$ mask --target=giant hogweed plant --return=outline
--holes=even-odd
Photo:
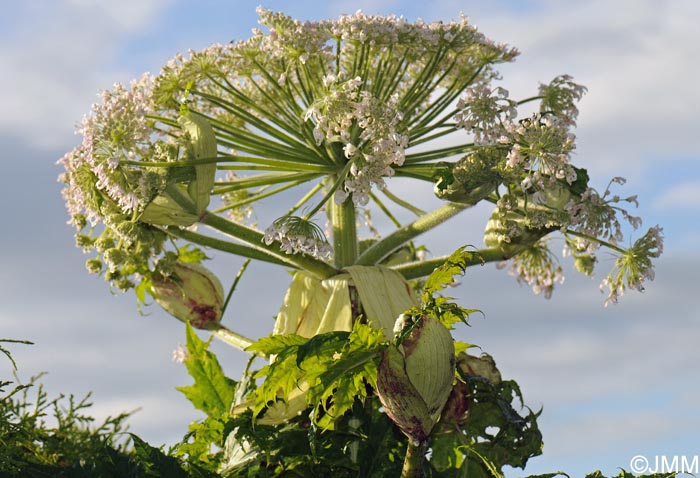
[[[90,272],[102,275],[115,290],[134,290],[141,303],[152,299],[187,325],[188,346],[179,354],[196,381],[181,391],[209,418],[194,425],[176,453],[229,476],[499,476],[504,465],[520,467],[542,450],[535,412],[523,407],[517,383],[502,379],[491,357],[470,355],[468,345],[454,340],[450,331],[472,313],[439,293],[468,267],[491,262],[508,266],[517,279],[549,298],[563,272],[549,238],[560,236],[577,270],[591,276],[601,247],[616,255],[613,268],[600,285],[607,292],[606,305],[653,278],[652,260],[662,254],[662,229],[654,226],[633,243],[623,239],[624,221],[636,230],[642,222],[624,207],[636,204],[636,196],[622,197],[612,187],[625,181],[614,177],[603,193],[591,187],[586,169],[572,163],[578,102],[587,90],[566,74],[538,86],[530,97],[515,101],[501,85],[496,65],[514,60],[518,50],[489,40],[464,18],[451,23],[411,23],[402,18],[355,14],[330,21],[302,22],[260,8],[260,25],[249,39],[174,57],[160,72],[105,91],[79,127],[84,141],[61,159],[63,194]],[[203,266],[206,249],[275,264],[294,272],[270,336],[254,342],[220,323],[230,297],[244,269],[230,272],[233,285],[226,295],[219,278]],[[451,256],[428,258],[416,238],[484,201],[494,209],[485,222],[483,246],[461,247]],[[240,381],[230,380],[192,328],[202,329],[268,363],[256,370],[249,366]],[[417,199],[392,193],[393,177],[428,183],[444,205],[426,213]],[[368,238],[359,236],[370,211],[385,215],[393,229],[382,236],[370,223]],[[258,228],[255,211],[264,201],[278,218]],[[416,219],[400,223],[406,211]]]

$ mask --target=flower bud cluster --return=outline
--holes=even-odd
[[[145,75],[139,80],[135,80],[129,89],[116,83],[113,90],[102,92],[102,103],[94,104],[90,115],[86,116],[76,132],[83,135],[82,144],[68,153],[57,162],[66,170],[58,179],[66,185],[62,192],[70,215],[85,214],[91,224],[96,225],[101,215],[100,206],[105,200],[116,205],[122,213],[127,214],[137,211],[145,199],[135,186],[139,184],[139,172],[120,167],[121,160],[134,160],[146,150],[150,150],[154,147],[151,137],[152,133],[146,115],[154,109],[150,98],[153,82],[152,76]]]
[[[441,199],[466,204],[476,204],[493,192],[502,180],[497,167],[502,159],[502,152],[496,147],[480,147],[453,164],[446,165],[447,171],[444,171],[435,185],[434,192]]]
[[[576,126],[576,121],[579,112],[576,104],[583,96],[586,92],[587,88],[579,84],[575,83],[570,75],[562,75],[555,77],[548,85],[540,84],[539,90],[539,94],[542,98],[540,105],[540,112],[544,114],[552,114],[555,118],[555,122],[567,127],[572,126]]]
[[[602,195],[585,184],[585,170],[576,170],[579,177],[572,186],[560,180],[552,188],[532,194],[510,193],[502,196],[486,227],[485,242],[487,246],[500,248],[507,255],[514,257],[509,271],[521,282],[529,284],[537,294],[544,292],[545,297],[549,297],[555,283],[563,280],[561,269],[544,243],[538,240],[551,231],[558,229],[562,231],[565,237],[564,257],[573,256],[575,268],[586,275],[591,276],[597,261],[596,252],[602,245],[606,245],[618,254],[613,270],[601,284],[601,290],[608,289],[606,304],[615,303],[627,288],[642,290],[644,280],[653,280],[654,273],[651,259],[659,256],[663,249],[663,239],[661,227],[654,226],[628,250],[618,247],[624,238],[621,217],[635,230],[641,225],[641,219],[630,214],[620,203],[638,204],[636,196],[622,197],[610,193],[610,184],[625,184],[624,178],[617,177],[612,180]]]
[[[611,184],[624,184],[626,180],[620,177],[614,177],[602,195],[593,188],[586,188],[581,195],[580,200],[567,206],[567,211],[571,217],[570,224],[576,231],[589,236],[602,239],[614,245],[619,244],[624,239],[622,224],[619,218],[618,213],[636,230],[641,224],[641,218],[632,215],[618,204],[625,203],[638,205],[636,194],[622,199],[619,195],[612,195],[610,189]],[[598,243],[582,238],[577,238],[575,250],[594,252],[598,247]]]

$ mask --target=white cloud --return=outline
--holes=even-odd
[[[146,1],[140,0],[117,0],[95,2],[94,0],[65,0],[66,7],[79,15],[91,18],[105,18],[119,30],[123,32],[137,32],[150,24],[156,16],[172,0],[150,0]]]
[[[96,423],[125,412],[133,412],[126,422],[130,429],[140,437],[155,446],[163,444],[171,445],[182,439],[186,431],[184,423],[203,419],[205,414],[193,408],[183,395],[173,390],[171,394],[164,394],[156,390],[152,393],[140,393],[136,391],[125,393],[121,396],[114,394],[109,397],[92,397],[100,400],[93,400],[93,405],[89,410],[90,415],[94,417]],[[171,418],[177,416],[177,421]]]
[[[326,6],[330,15],[334,16],[338,14],[353,14],[359,10],[361,10],[366,14],[370,15],[383,14],[392,14],[397,7],[400,8],[400,0],[362,0],[358,1],[346,0],[337,0]]]
[[[697,210],[700,203],[700,181],[694,181],[690,182],[685,182],[675,185],[671,188],[663,192],[656,199],[653,205],[654,208],[662,210],[677,209],[690,209]]]
[[[90,2],[86,0],[68,0],[59,2],[23,7],[12,27],[3,31],[0,38],[14,47],[0,50],[0,71],[13,73],[0,75],[0,101],[3,107],[3,114],[0,118],[0,129],[7,135],[16,137],[35,147],[47,149],[58,146],[65,146],[70,139],[73,128],[94,101],[96,92],[110,85],[120,77],[126,81],[135,74],[123,74],[120,66],[114,66],[115,56],[129,37],[143,30],[170,0]]]

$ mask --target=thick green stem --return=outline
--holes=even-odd
[[[417,236],[424,233],[441,224],[470,206],[465,204],[449,203],[440,208],[422,216],[415,221],[395,231],[366,250],[355,262],[359,265],[375,265],[394,251]]]
[[[215,325],[210,327],[209,330],[212,334],[220,340],[234,347],[244,351],[255,342],[255,341],[237,333],[220,324]]]
[[[347,198],[343,203],[338,204],[333,200],[328,201],[330,208],[330,217],[332,228],[335,263],[336,268],[340,269],[346,266],[353,265],[357,259],[359,250],[357,237],[355,207],[351,198]]]
[[[444,256],[424,261],[409,262],[392,268],[403,275],[408,280],[415,279],[429,275],[436,268],[445,263],[449,256]],[[509,259],[515,255],[514,250],[507,254],[502,249],[495,248],[476,250],[470,261],[466,261],[466,266],[481,265],[490,262],[501,261]]]
[[[427,442],[416,442],[409,440],[402,470],[401,478],[423,478],[422,468],[423,462],[425,458],[425,454],[427,449]]]

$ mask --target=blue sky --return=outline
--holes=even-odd
[[[693,1],[490,2],[443,0],[425,2],[381,1],[265,2],[263,6],[303,19],[319,19],[356,11],[450,20],[463,12],[489,37],[515,45],[523,52],[514,64],[502,67],[503,84],[514,97],[524,97],[558,74],[569,73],[590,89],[581,104],[576,163],[589,169],[596,185],[604,187],[610,177],[620,175],[629,179],[622,192],[640,195],[640,213],[648,227],[660,222],[667,238],[665,255],[658,261],[657,277],[644,294],[627,294],[617,306],[605,308],[597,283],[571,273],[550,301],[535,296],[493,266],[469,271],[455,293],[468,305],[485,310],[486,316],[459,332],[459,338],[479,345],[495,356],[505,376],[519,380],[529,406],[545,408],[540,421],[545,441],[545,455],[532,461],[527,473],[566,470],[574,476],[599,468],[612,475],[635,455],[700,455],[700,392],[696,345],[700,340],[700,307],[695,299],[700,267],[700,148],[698,144],[700,91],[697,87],[700,3]],[[144,71],[156,72],[173,54],[246,37],[257,24],[254,1],[121,0],[117,1],[64,0],[21,2],[1,1],[0,38],[5,46],[0,52],[0,142],[4,171],[0,199],[5,215],[0,253],[0,337],[32,339],[37,345],[13,348],[22,380],[44,370],[49,392],[93,393],[96,414],[102,416],[140,408],[131,421],[133,431],[155,443],[171,443],[183,434],[189,421],[200,417],[173,387],[190,383],[183,367],[170,362],[170,352],[185,338],[181,325],[153,306],[140,317],[132,294],[112,294],[103,281],[85,273],[82,253],[76,248],[59,193],[57,158],[79,141],[72,131],[100,90],[139,76]],[[249,272],[225,320],[229,326],[251,336],[267,335],[289,279],[283,271],[256,264]],[[489,212],[478,209],[425,239],[435,254],[477,241]],[[234,377],[241,372],[246,355],[215,345],[227,370]],[[223,275],[237,269],[238,259],[217,256],[214,268]],[[10,372],[8,364],[1,362],[3,378]],[[280,300],[261,299],[263,290]],[[428,195],[418,194],[416,200],[431,202]]]

